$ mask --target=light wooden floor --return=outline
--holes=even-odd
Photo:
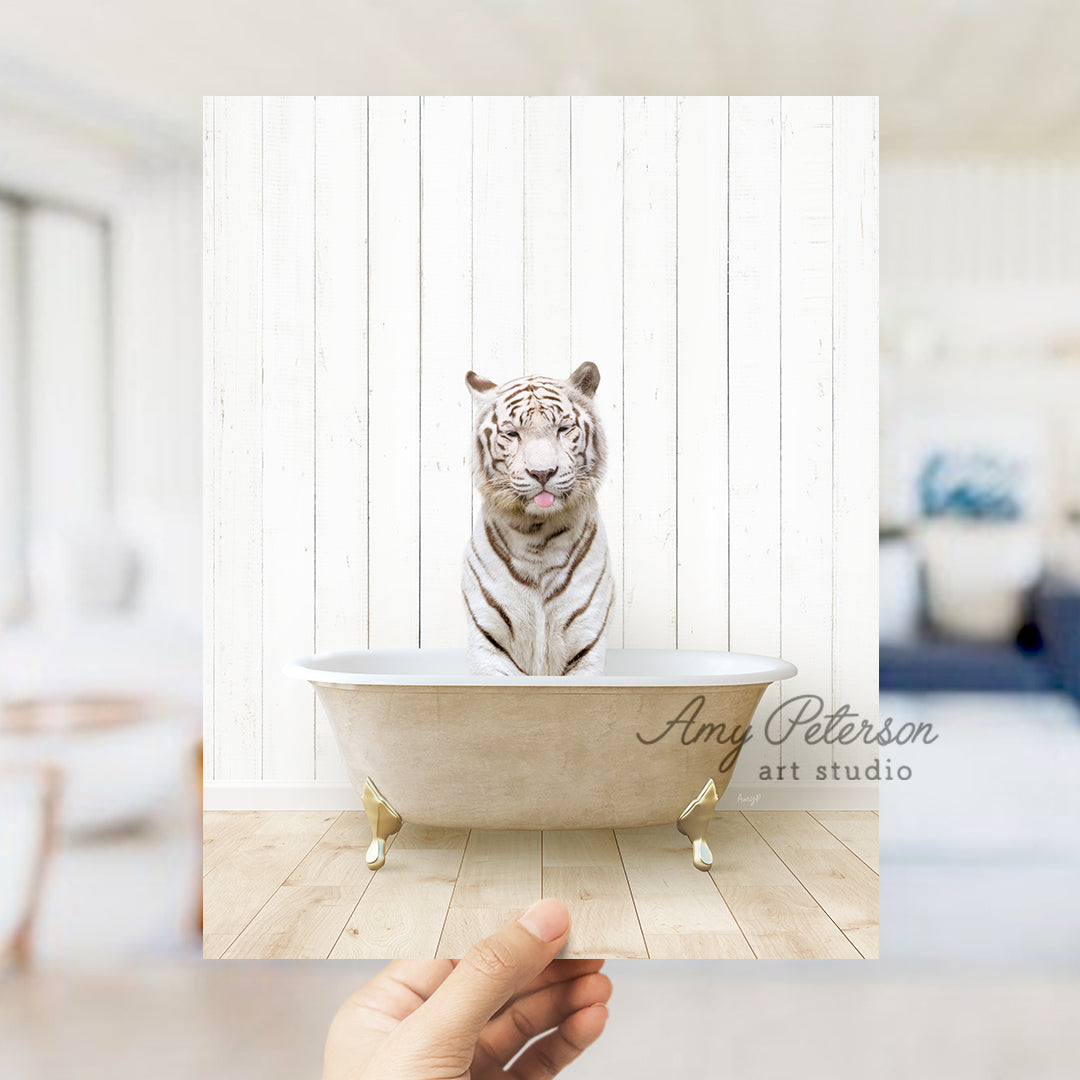
[[[392,841],[384,868],[373,874],[362,857],[371,836],[364,813],[274,812],[207,812],[204,816],[204,957],[225,959],[460,957],[469,944],[495,930],[541,896],[559,896],[572,912],[572,932],[563,956],[646,958],[876,958],[878,946],[878,818],[875,812],[721,812],[708,833],[716,864],[708,875],[693,868],[688,841],[672,825],[646,829],[563,832],[473,832],[405,825]]]

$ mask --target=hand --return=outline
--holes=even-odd
[[[495,934],[472,947],[461,961],[395,961],[349,998],[335,1016],[327,1038],[323,1080],[486,1080],[507,1075],[523,1080],[544,1080],[557,1074],[602,1034],[612,985],[600,971],[603,960],[554,960],[569,934],[569,913],[558,900],[541,900]],[[506,1065],[532,1038],[549,1032],[527,1049],[507,1073]]]

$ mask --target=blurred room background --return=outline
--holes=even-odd
[[[40,965],[79,963],[187,947],[197,920],[200,703],[200,510],[200,165],[198,141],[161,133],[133,102],[105,102],[82,91],[71,73],[34,66],[28,57],[0,59],[0,785],[0,831],[21,846],[4,847],[14,873],[0,873],[0,943],[16,939],[18,958]],[[41,859],[31,835],[48,845],[48,866]]]
[[[333,1005],[373,967],[203,963],[197,959],[200,522],[200,100],[202,93],[271,92],[660,93],[856,93],[881,95],[881,716],[931,719],[939,740],[930,747],[891,752],[912,767],[912,780],[881,784],[882,964],[809,971],[672,964],[614,964],[613,1028],[575,1075],[665,1075],[719,1063],[767,1076],[798,1063],[803,1076],[902,1075],[915,1066],[948,1076],[1074,1076],[1080,955],[1078,803],[1080,655],[1080,438],[1072,416],[1080,397],[1080,7],[1063,0],[918,0],[875,5],[674,1],[665,5],[473,0],[442,8],[409,3],[190,2],[179,8],[112,0],[97,6],[44,0],[0,13],[0,854],[0,1074],[16,1077],[191,1075],[270,1078],[312,1074]],[[852,1033],[845,1054],[814,1058],[809,1040],[838,1015]],[[700,1039],[721,1017],[746,1039]]]
[[[881,857],[891,869],[882,879],[882,955],[1000,957],[1059,964],[1080,962],[1080,842],[1074,826],[1080,816],[1080,499],[1080,200],[1080,162],[1058,134],[1013,145],[1006,110],[1000,110],[1000,135],[975,152],[886,156],[883,126],[881,257],[880,715],[932,723],[938,742],[892,753],[914,770],[910,781],[881,784]]]

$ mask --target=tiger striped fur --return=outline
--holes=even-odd
[[[465,556],[462,582],[469,636],[469,669],[476,674],[521,675],[587,675],[603,671],[606,628],[613,597],[613,580],[605,532],[597,510],[596,491],[605,466],[605,441],[592,401],[601,376],[593,363],[583,363],[565,382],[542,376],[521,377],[498,386],[470,371],[465,380],[478,406],[473,453],[475,481],[483,500]]]

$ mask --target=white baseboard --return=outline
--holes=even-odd
[[[334,782],[253,782],[207,781],[204,786],[204,810],[307,810],[330,811],[362,810],[360,798],[348,783]],[[876,810],[878,806],[878,784],[873,782],[853,783],[816,783],[778,781],[729,786],[718,806],[720,810]]]
[[[833,782],[772,781],[753,784],[730,784],[718,804],[717,810],[878,810],[879,786],[877,782]]]
[[[308,810],[331,811],[363,810],[360,798],[348,782],[311,782],[245,781],[241,782],[208,780],[204,782],[203,810]]]

